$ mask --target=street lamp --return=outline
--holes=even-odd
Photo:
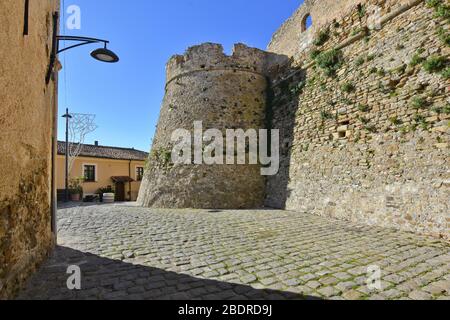
[[[81,46],[89,44],[98,43],[103,43],[105,47],[94,50],[90,53],[93,58],[102,62],[111,63],[115,63],[120,60],[118,56],[112,51],[107,48],[107,44],[109,44],[109,41],[100,39],[84,37],[68,36],[63,36],[59,35],[61,36],[57,36],[58,44],[57,54],[61,53],[68,50]],[[80,43],[61,49],[59,49],[59,41],[76,41]]]
[[[70,36],[58,35],[58,29],[59,13],[55,12],[53,16],[53,37],[52,50],[50,58],[50,63],[47,72],[46,79],[46,83],[49,83],[58,54],[71,49],[89,44],[100,43],[104,44],[103,48],[97,49],[91,52],[91,56],[95,59],[102,62],[111,63],[116,63],[120,60],[117,54],[107,48],[109,41],[101,39],[86,37]],[[73,41],[79,43],[60,49],[60,41]]]

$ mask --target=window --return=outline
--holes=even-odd
[[[310,14],[306,14],[308,15],[305,15],[302,21],[301,30],[303,32],[307,31],[312,25],[312,18]]]
[[[142,181],[144,176],[144,167],[136,167],[136,180],[138,181]]]
[[[94,165],[84,165],[84,176],[85,182],[95,182],[96,180],[96,166]]]

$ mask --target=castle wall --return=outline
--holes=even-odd
[[[322,27],[327,25],[334,21],[344,21],[347,27],[350,23],[360,24],[365,18],[358,15],[356,21],[350,21],[352,13],[358,10],[358,5],[363,5],[362,10],[366,13],[370,14],[374,12],[378,2],[376,0],[372,1],[356,0],[306,0],[296,11],[280,28],[274,35],[268,47],[268,51],[279,54],[296,57],[308,49],[310,43],[310,39],[314,39],[315,35]],[[409,0],[388,0],[380,13],[383,15],[405,4]],[[305,30],[305,19],[309,14],[312,19],[312,25],[310,29]],[[345,29],[341,29],[340,32],[345,32]]]
[[[450,170],[449,166],[450,126],[450,109],[448,69],[449,48],[438,35],[439,28],[449,33],[449,21],[436,17],[434,9],[426,7],[425,3],[416,1],[417,5],[385,22],[383,28],[366,34],[367,16],[361,17],[356,8],[342,18],[322,27],[330,27],[330,39],[320,47],[311,46],[302,52],[283,48],[280,38],[271,44],[272,50],[295,55],[295,63],[273,80],[273,128],[281,128],[282,162],[280,173],[268,179],[266,204],[273,207],[284,208],[374,225],[433,235],[450,239]],[[326,51],[341,46],[343,61],[334,76],[328,76],[309,54],[314,50]],[[426,60],[433,56],[447,59],[446,75],[442,72],[426,72],[422,59]],[[377,1],[384,14],[395,12],[390,1]],[[351,37],[357,38],[342,46]]]
[[[11,298],[30,275],[42,261],[52,247],[53,239],[51,228],[51,169],[53,113],[56,107],[55,83],[46,84],[45,78],[49,62],[53,28],[52,13],[59,9],[59,2],[55,0],[30,1],[29,14],[29,34],[24,36],[24,1],[10,0],[1,0],[0,5],[0,18],[1,24],[0,45],[0,171],[2,175],[0,182],[0,299]]]
[[[266,129],[266,99],[267,79],[263,73],[270,61],[270,56],[260,50],[249,48],[243,45],[236,45],[232,56],[226,56],[221,45],[213,44],[204,44],[190,48],[184,56],[174,56],[167,65],[167,85],[159,122],[144,180],[141,187],[138,203],[144,206],[171,208],[209,208],[222,209],[255,208],[263,206],[265,190],[265,179],[261,174],[259,165],[174,165],[170,159],[173,146],[171,139],[173,131],[177,129],[184,129],[193,133],[194,121],[203,121],[203,130],[214,129],[221,130],[225,138],[226,129]]]

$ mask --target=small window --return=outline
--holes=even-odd
[[[144,176],[144,167],[136,167],[136,180],[138,181],[142,181]]]
[[[301,31],[304,32],[308,30],[312,25],[313,21],[312,22],[312,18],[310,14],[306,14],[302,21]]]
[[[95,182],[96,180],[96,166],[94,165],[84,165],[84,178],[85,182]]]

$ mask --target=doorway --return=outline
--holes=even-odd
[[[115,197],[116,197],[115,201],[120,202],[124,202],[125,200],[125,183],[123,182],[117,182],[116,184],[116,188]]]

